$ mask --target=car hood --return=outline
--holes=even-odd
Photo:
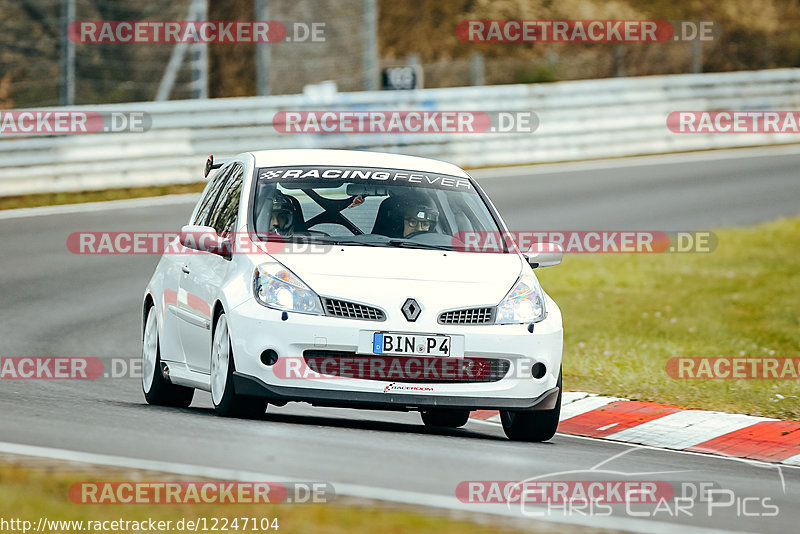
[[[438,310],[474,306],[492,306],[499,303],[519,277],[523,264],[521,258],[515,254],[471,253],[416,249],[384,248],[357,246],[336,246],[323,253],[294,253],[272,254],[275,258],[291,270],[321,296],[335,297],[382,306],[402,305],[406,298],[413,297],[423,306]]]

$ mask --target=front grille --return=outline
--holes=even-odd
[[[323,299],[327,315],[336,317],[354,319],[377,321],[384,321],[386,317],[384,312],[378,308],[342,300],[326,298]]]
[[[353,352],[318,349],[308,349],[303,352],[304,360],[309,369],[322,375],[346,378],[387,381],[402,383],[478,383],[497,382],[507,375],[510,368],[510,361],[502,359],[475,357],[453,358],[441,358],[383,355],[364,355]]]
[[[438,323],[448,325],[462,325],[491,324],[494,320],[494,307],[484,307],[480,308],[469,308],[444,312],[439,315]]]

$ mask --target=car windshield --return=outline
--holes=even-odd
[[[500,232],[497,224],[470,179],[421,171],[358,167],[298,166],[259,168],[257,172],[252,215],[256,234],[263,240],[317,242],[344,245],[426,248],[446,250],[464,250],[465,236]]]

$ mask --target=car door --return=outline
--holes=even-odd
[[[180,287],[186,270],[188,270],[188,260],[196,251],[184,247],[176,240],[169,248],[170,252],[164,255],[162,259],[164,266],[163,270],[165,274],[163,283],[164,291],[164,305],[162,338],[161,342],[162,360],[186,362],[186,355],[181,342],[181,336],[186,320],[194,320],[194,315],[190,310],[185,295],[181,295]],[[225,175],[230,166],[215,173],[203,193],[188,223],[205,225],[221,189],[225,182]]]
[[[231,260],[215,253],[195,251],[197,253],[186,255],[178,298],[187,313],[181,325],[181,340],[187,364],[191,370],[210,374],[211,337],[213,305],[219,294],[221,286],[232,266]],[[197,222],[213,228],[221,235],[233,232],[236,224],[244,174],[243,167],[240,163],[233,163],[224,177],[222,187],[205,223]]]

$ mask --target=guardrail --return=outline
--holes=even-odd
[[[542,84],[470,87],[400,91],[341,93],[319,90],[296,95],[83,106],[62,109],[105,111],[142,111],[150,114],[152,125],[148,132],[19,137],[0,140],[0,195],[198,182],[208,153],[223,156],[251,150],[286,148],[352,148],[411,154],[445,160],[468,167],[562,161],[604,157],[799,142],[800,136],[791,134],[675,134],[666,127],[667,114],[676,110],[800,110],[800,69],[777,69],[761,71],[585,80]],[[535,133],[433,134],[283,134],[273,128],[273,117],[281,110],[407,110],[536,111],[541,123]]]

